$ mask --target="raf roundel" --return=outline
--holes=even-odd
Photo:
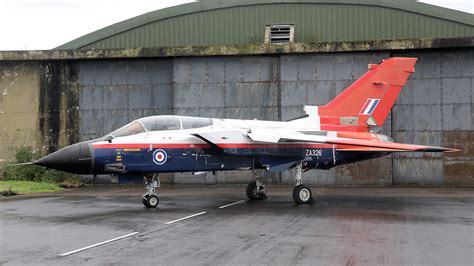
[[[153,160],[155,164],[160,165],[164,164],[166,162],[167,158],[167,154],[164,150],[160,149],[158,149],[154,151],[153,156]]]

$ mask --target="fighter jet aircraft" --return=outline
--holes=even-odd
[[[396,143],[389,137],[375,132],[382,126],[403,86],[414,69],[417,58],[391,58],[376,64],[370,64],[366,73],[325,106],[304,106],[305,115],[287,122],[275,121],[223,119],[167,115],[140,118],[122,127],[99,139],[79,143],[63,148],[34,162],[35,164],[67,172],[81,174],[98,174],[143,175],[148,188],[143,197],[143,204],[150,209],[159,205],[156,189],[159,185],[158,173],[175,172],[195,172],[241,170],[252,170],[256,179],[246,187],[246,195],[251,200],[265,200],[267,190],[262,181],[262,171],[290,171],[296,180],[292,196],[296,203],[303,204],[312,202],[312,193],[309,187],[303,184],[302,172],[314,169],[328,169],[340,165],[384,156],[393,152],[446,152],[458,150],[447,148]]]

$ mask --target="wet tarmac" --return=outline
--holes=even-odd
[[[245,197],[244,186],[222,187],[209,186],[204,187],[166,187],[160,190],[160,206],[156,209],[145,209],[141,202],[142,187],[93,187],[34,197],[0,198],[0,264],[12,265],[25,264],[45,265],[94,264],[257,264],[384,265],[416,264],[435,265],[474,265],[474,189],[464,188],[313,188],[314,205],[296,205],[291,198],[292,187],[270,187],[267,200],[259,202],[248,202]]]

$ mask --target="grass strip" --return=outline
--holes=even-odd
[[[4,181],[0,181],[0,194],[4,194],[3,192],[7,191],[7,192],[11,190],[17,194],[24,194],[39,193],[52,192],[59,191],[63,189],[59,185],[52,183],[41,182],[25,181],[14,181],[6,180]]]

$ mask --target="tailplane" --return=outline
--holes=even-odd
[[[357,127],[358,131],[366,131],[371,126],[375,126],[379,127],[383,125],[402,88],[406,82],[410,74],[414,72],[414,66],[417,60],[416,58],[403,58],[396,57],[381,61],[379,64],[369,64],[369,70],[361,77],[325,106],[318,107],[318,112],[321,120],[320,122],[323,127],[324,124]]]

